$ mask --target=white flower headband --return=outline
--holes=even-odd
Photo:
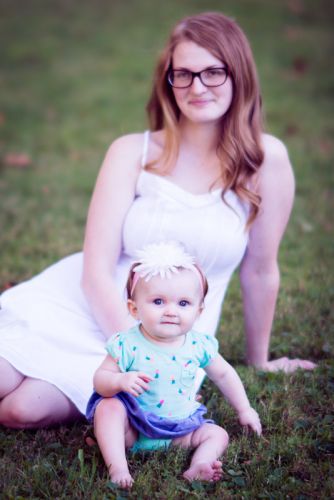
[[[133,283],[131,289],[131,297],[139,278],[149,281],[153,276],[158,276],[169,279],[174,274],[179,273],[180,268],[193,271],[199,278],[203,294],[204,296],[204,283],[205,279],[203,275],[196,265],[193,257],[185,251],[183,247],[178,243],[174,241],[149,244],[142,249],[136,252],[137,257],[134,263],[137,265],[133,268],[134,276]]]

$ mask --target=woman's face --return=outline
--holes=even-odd
[[[196,123],[201,123],[218,121],[228,110],[231,104],[233,95],[233,89],[231,77],[228,76],[224,84],[214,87],[208,87],[203,84],[199,77],[195,77],[190,87],[186,88],[178,88],[172,87],[176,102],[184,118]],[[186,40],[179,43],[176,47],[173,54],[172,63],[173,70],[188,70],[194,72],[199,72],[207,69],[220,68],[224,67],[224,63],[213,55],[207,50],[191,41]]]

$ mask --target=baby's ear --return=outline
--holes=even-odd
[[[203,300],[199,306],[198,313],[198,315],[199,317],[202,312],[205,306],[205,305]]]
[[[138,319],[137,315],[138,311],[135,301],[131,300],[133,299],[128,299],[127,304],[128,310],[132,317],[135,317],[133,318]]]

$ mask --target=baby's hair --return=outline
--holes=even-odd
[[[134,291],[134,282],[136,273],[133,269],[140,263],[137,262],[133,263],[129,271],[128,277],[126,285],[127,298],[128,300],[132,300],[133,299]],[[202,282],[202,286],[201,286],[203,294],[203,301],[208,291],[208,282],[206,277],[203,272],[197,264],[193,264],[193,265],[196,269]],[[178,270],[187,270],[186,268],[182,267],[177,267]]]

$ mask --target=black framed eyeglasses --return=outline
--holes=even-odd
[[[175,70],[171,69],[168,73],[167,77],[169,84],[175,88],[187,88],[191,86],[195,77],[198,77],[203,85],[207,87],[217,87],[222,85],[226,82],[228,75],[228,71],[227,67],[216,67],[203,70],[199,72],[193,72],[189,70],[183,69],[179,69]]]

